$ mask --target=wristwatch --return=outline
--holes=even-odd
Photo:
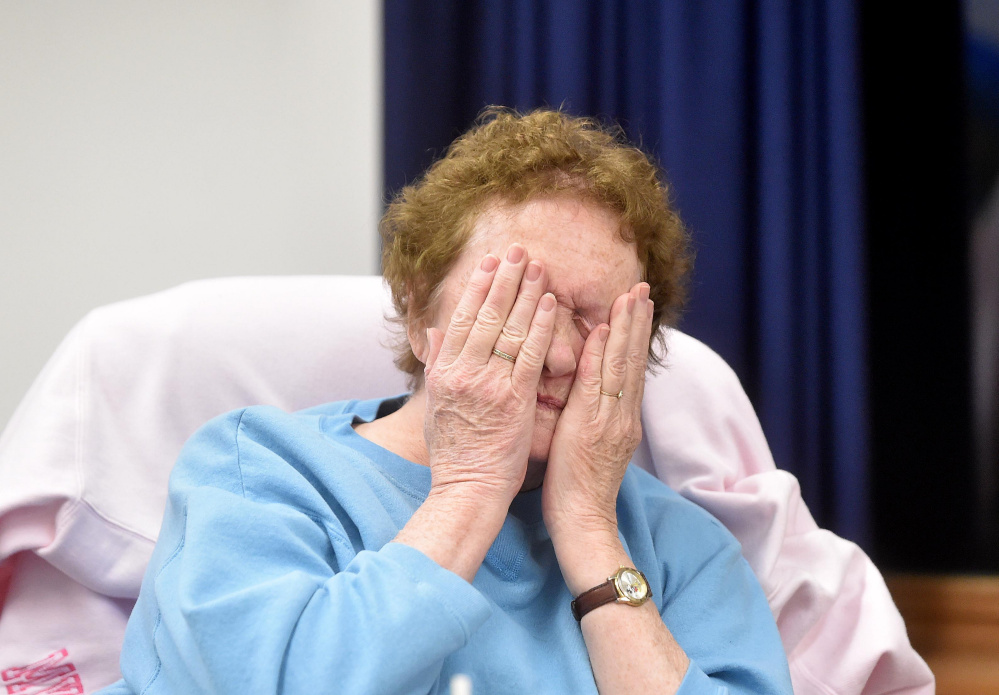
[[[571,602],[571,609],[574,617],[578,622],[586,614],[596,608],[611,602],[625,603],[634,606],[640,606],[648,600],[651,594],[646,576],[636,569],[622,566],[618,571],[604,582],[582,593]]]

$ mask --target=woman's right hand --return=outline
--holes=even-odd
[[[543,292],[547,285],[545,270],[540,261],[530,261],[525,247],[513,243],[503,261],[488,254],[472,272],[445,331],[432,327],[427,334],[429,349],[425,367],[426,411],[424,432],[432,475],[432,493],[457,487],[505,501],[507,507],[524,482],[533,433],[539,381],[553,331],[556,301],[553,295]],[[493,353],[494,348],[516,358],[514,362]]]

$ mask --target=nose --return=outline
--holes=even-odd
[[[545,358],[543,374],[551,379],[574,374],[582,348],[583,342],[582,338],[569,317],[559,316],[556,320],[550,345]]]

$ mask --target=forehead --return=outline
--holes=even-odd
[[[620,235],[620,218],[616,213],[596,203],[571,197],[560,196],[532,200],[513,205],[498,203],[491,204],[477,217],[468,245],[462,255],[458,270],[465,277],[487,252],[502,258],[510,244],[517,242],[525,246],[531,259],[541,259],[547,268],[551,289],[561,301],[563,295],[577,299],[588,299],[604,303],[627,291],[641,279],[641,270],[634,243],[624,241]]]

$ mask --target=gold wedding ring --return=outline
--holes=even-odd
[[[492,353],[512,363],[516,363],[516,357],[507,353],[506,353],[495,348],[493,348]]]
[[[600,392],[603,395],[613,397],[619,400],[623,397],[623,389],[616,393],[612,393],[605,391],[601,389]]]

